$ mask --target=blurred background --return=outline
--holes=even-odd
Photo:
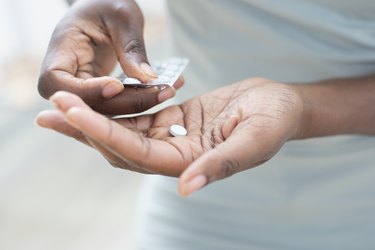
[[[64,0],[1,0],[0,5],[0,250],[33,249],[43,250],[58,249],[92,249],[134,249],[135,206],[143,175],[113,168],[93,150],[73,140],[51,131],[37,127],[34,123],[35,116],[43,109],[51,108],[50,104],[37,94],[37,82],[41,63],[51,34],[56,24],[65,13],[68,7]],[[145,38],[150,58],[162,59],[165,46],[164,40],[167,36],[165,25],[165,4],[163,0],[138,0],[139,4],[143,10],[146,19]]]

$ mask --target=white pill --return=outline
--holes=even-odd
[[[139,79],[128,77],[123,80],[123,84],[137,84],[142,83],[138,80]]]
[[[187,131],[183,126],[177,125],[172,125],[171,127],[170,125],[170,129],[169,131],[171,135],[176,136],[185,136],[187,135]]]

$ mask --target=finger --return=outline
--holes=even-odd
[[[143,169],[136,168],[136,167],[118,157],[105,148],[104,146],[97,142],[86,138],[81,132],[73,127],[67,123],[61,111],[55,110],[45,110],[38,114],[36,121],[37,125],[46,128],[52,129],[67,136],[71,137],[85,144],[98,150],[107,160],[112,166],[121,168],[125,168],[130,170],[139,172],[141,173],[150,174],[150,172],[147,172]]]
[[[176,92],[173,87],[167,87],[163,89],[155,88],[136,88],[130,87],[125,89],[122,93],[112,98],[101,103],[96,104],[91,106],[93,109],[103,114],[110,115],[114,115],[135,113],[139,113],[145,111],[154,106],[162,102],[175,96]]]
[[[40,91],[44,92],[44,97],[48,97],[50,95],[61,89],[78,95],[95,110],[106,115],[114,115],[134,113],[140,113],[162,102],[175,96],[176,90],[172,87],[167,87],[163,89],[155,88],[126,88],[124,91],[124,86],[118,79],[110,77],[102,77],[86,79],[77,79],[65,72],[58,71],[54,71],[49,74],[42,76],[39,83],[49,83],[48,91],[44,91],[40,84]]]
[[[181,88],[182,87],[183,87],[185,81],[183,76],[181,75],[174,84],[173,87],[177,90]]]
[[[145,174],[152,174],[152,172],[151,172],[146,169],[142,169],[128,161],[125,160],[119,157],[115,154],[108,150],[106,146],[94,140],[88,138],[88,142],[92,145],[90,146],[94,147],[113,167],[125,169]]]
[[[61,22],[56,28],[53,34],[45,57],[43,61],[38,87],[40,93],[43,97],[48,98],[54,93],[59,90],[63,90],[71,92],[81,96],[87,103],[95,103],[104,99],[109,98],[119,93],[123,90],[123,86],[118,79],[111,77],[97,77],[110,74],[112,63],[106,67],[102,67],[94,70],[93,63],[96,57],[91,38],[74,25],[69,28],[66,27],[66,22]]]
[[[136,165],[143,167],[151,172],[175,176],[179,175],[185,166],[184,158],[176,147],[164,141],[145,138],[141,133],[136,133],[101,115],[91,110],[78,96],[65,92],[58,92],[50,98],[60,110],[64,113],[66,118],[70,125],[81,131],[84,135],[106,146],[106,148],[119,157]]]
[[[248,131],[236,132],[238,133],[233,134],[224,142],[213,149],[205,153],[190,165],[181,175],[179,181],[179,192],[182,196],[186,196],[198,190],[204,186],[214,181],[228,177],[238,172],[258,165],[264,162],[272,156],[264,155],[265,142],[261,141],[258,134]]]
[[[86,79],[74,77],[74,73],[72,73],[63,68],[57,66],[49,69],[43,69],[38,82],[38,88],[40,95],[47,99],[57,91],[62,90],[77,94],[88,104],[93,104],[104,101],[120,93],[124,90],[123,84],[116,78],[107,76],[90,78]],[[57,59],[58,63],[64,64],[63,60]]]
[[[65,119],[63,114],[60,111],[56,110],[46,110],[41,112],[37,115],[36,120],[37,125],[41,126],[42,127],[54,130],[65,135],[73,138],[89,146],[91,146],[81,132],[73,127],[67,123]]]
[[[60,111],[54,110],[46,110],[39,113],[36,119],[36,123],[40,126],[46,128],[52,129],[67,136],[74,138],[83,143],[98,150],[106,159],[112,166],[121,168],[125,168],[130,170],[139,172],[141,173],[150,174],[150,172],[146,172],[144,169],[140,169],[133,166],[130,163],[126,162],[112,153],[108,150],[102,145],[92,140],[88,140],[84,137],[82,133],[70,125],[66,122],[64,116]]]
[[[143,17],[139,8],[135,3],[131,2],[129,8],[122,8],[111,14],[111,22],[107,22],[108,29],[113,42],[113,46],[121,66],[126,75],[132,77],[139,79],[142,82],[148,82],[146,81],[157,77],[157,75],[151,67],[147,58],[143,36]]]

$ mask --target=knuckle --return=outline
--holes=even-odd
[[[131,39],[125,46],[125,52],[129,54],[133,54],[145,55],[145,48],[144,41],[140,39]]]
[[[149,157],[151,153],[151,150],[152,146],[150,140],[143,136],[144,135],[139,134],[139,137],[142,143],[144,155],[144,159],[150,158]]]
[[[220,180],[221,179],[231,176],[236,173],[237,173],[240,167],[240,165],[238,161],[236,159],[224,157],[222,161],[222,166],[221,171],[219,175]]]
[[[115,168],[122,169],[132,170],[131,166],[126,162],[124,161],[119,162],[112,159],[109,159],[107,158],[108,163],[113,167]]]
[[[143,24],[143,16],[141,11],[137,4],[133,1],[118,1],[113,3],[109,3],[106,1],[99,1],[102,6],[102,8],[107,8],[105,9],[109,10],[103,13],[110,13],[110,15],[115,17],[122,21],[124,24],[128,25],[130,24],[130,20],[134,18],[142,24]]]
[[[134,100],[133,103],[133,109],[135,113],[139,113],[145,111],[144,101],[141,95],[136,95]]]
[[[130,6],[120,2],[117,3],[109,5],[111,9],[113,14],[121,16],[125,16],[125,17],[131,14],[131,11]]]
[[[76,85],[75,94],[76,94],[82,98],[89,106],[94,105],[98,100],[98,96],[100,96],[100,89],[99,87],[95,87],[95,89],[93,85],[87,83],[85,79],[77,78],[75,84]]]
[[[122,15],[125,14],[130,14],[130,8],[129,4],[124,3],[124,1],[116,1],[110,2],[97,0],[96,2],[98,3],[95,3],[103,9],[105,9],[108,11],[112,11],[110,12],[113,16],[113,14],[118,13]]]
[[[122,168],[122,166],[121,166],[116,162],[109,160],[107,160],[110,165],[115,168]]]

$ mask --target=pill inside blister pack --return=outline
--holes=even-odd
[[[140,82],[137,78],[126,77],[125,75],[121,75],[119,78],[125,86],[130,86],[143,88],[152,87],[172,86],[177,80],[184,70],[189,62],[189,59],[176,57],[175,58],[171,58],[167,60],[153,62],[151,66],[157,74],[159,78],[152,79],[145,83]]]

